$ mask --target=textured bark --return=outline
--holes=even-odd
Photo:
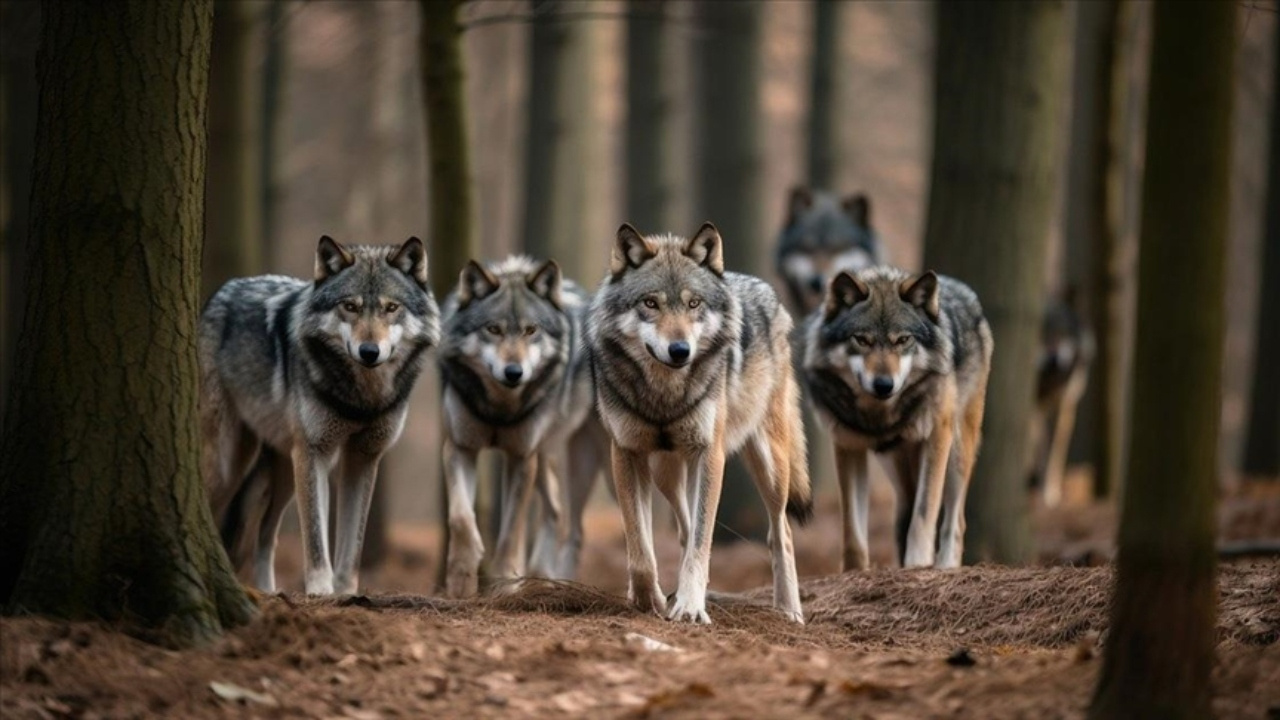
[[[1119,377],[1121,366],[1116,352],[1120,343],[1119,306],[1119,208],[1112,206],[1120,199],[1108,191],[1108,177],[1121,161],[1118,138],[1112,133],[1113,117],[1120,105],[1113,96],[1113,79],[1117,70],[1117,31],[1121,3],[1117,0],[1076,4],[1077,15],[1071,144],[1068,162],[1066,226],[1065,230],[1067,279],[1087,300],[1083,309],[1095,334],[1096,350],[1088,387],[1081,401],[1072,446],[1071,457],[1090,461],[1094,467],[1094,496],[1106,498],[1117,484],[1122,404]]]
[[[36,78],[36,55],[39,36],[40,4],[35,2],[0,2],[0,43],[3,60],[3,87],[0,114],[0,168],[3,172],[0,218],[2,225],[0,239],[0,418],[4,411],[17,351],[17,339],[26,292],[30,250],[27,242],[29,219],[29,203],[38,93]]]
[[[1043,271],[1056,179],[1059,103],[1065,94],[1065,8],[1062,2],[1017,3],[979,0],[938,4],[934,152],[925,246],[925,267],[957,277],[975,289],[991,324],[995,345],[983,430],[983,441],[969,493],[966,559],[1018,563],[1029,561],[1033,554],[1025,497],[1025,463],[1035,388],[1035,364],[1044,298]]]
[[[627,48],[626,215],[629,222],[649,232],[674,230],[673,199],[675,188],[673,146],[676,129],[674,117],[674,80],[676,69],[671,63],[673,39],[664,0],[629,0],[627,8]]]
[[[260,39],[261,8],[259,2],[247,0],[217,0],[215,4],[209,78],[208,165],[206,181],[202,286],[202,297],[207,298],[230,278],[259,274],[264,268],[261,230],[262,76],[255,62],[255,45]]]
[[[1261,252],[1260,297],[1257,312],[1254,363],[1250,396],[1250,413],[1243,458],[1242,470],[1246,475],[1280,481],[1280,371],[1280,306],[1280,30],[1275,35],[1276,50],[1272,102],[1272,117],[1264,237]]]
[[[1154,5],[1154,27],[1140,243],[1138,310],[1130,453],[1119,536],[1116,586],[1102,672],[1090,712],[1091,718],[1202,718],[1211,716],[1210,675],[1214,657],[1216,600],[1215,555],[1216,456],[1221,407],[1226,242],[1229,204],[1235,8],[1234,3],[1164,1]],[[1193,293],[1194,302],[1180,301]]]
[[[725,2],[705,0],[696,6],[697,23],[705,38],[694,44],[695,129],[696,146],[700,151],[695,211],[701,213],[699,221],[710,220],[717,225],[725,242],[725,260],[730,269],[764,276],[763,249],[764,238],[762,184],[763,161],[761,87],[763,5],[756,0]],[[767,533],[767,520],[758,494],[741,458],[736,456],[725,465],[725,477],[715,534],[716,543],[742,538],[763,539]]]
[[[199,474],[195,350],[204,181],[206,101],[212,10],[211,2],[157,3],[136,0],[122,3],[60,2],[45,5],[39,73],[41,89],[32,194],[33,262],[16,374],[6,419],[0,471],[0,598],[7,611],[126,621],[173,645],[203,641],[252,617],[253,607],[235,578],[216,535]]]

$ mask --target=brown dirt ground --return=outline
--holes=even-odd
[[[605,506],[590,516],[582,585],[536,582],[463,603],[429,597],[437,545],[433,534],[420,528],[396,528],[391,562],[365,576],[366,596],[334,601],[306,600],[295,593],[262,599],[262,618],[207,648],[175,652],[140,642],[101,624],[56,622],[29,618],[0,620],[0,716],[17,718],[232,717],[726,717],[1082,717],[1097,676],[1111,574],[1107,560],[1115,512],[1105,507],[1076,507],[1035,513],[1042,567],[1014,569],[984,565],[957,571],[904,571],[893,568],[887,524],[873,526],[878,570],[836,576],[839,526],[833,507],[824,507],[813,525],[796,533],[807,626],[784,623],[767,607],[768,559],[761,546],[745,542],[716,549],[713,555],[712,627],[678,625],[635,613],[618,595],[625,583],[615,513]],[[1280,711],[1280,559],[1225,563],[1221,568],[1218,664],[1214,680],[1219,718],[1264,718]],[[1224,539],[1280,538],[1280,493],[1263,489],[1224,499],[1221,522]],[[662,532],[659,558],[668,590],[677,551],[670,532]],[[281,564],[286,583],[297,582],[297,553],[287,541]],[[962,648],[974,665],[947,663]],[[227,699],[246,690],[255,699]],[[670,647],[651,649],[650,639]]]

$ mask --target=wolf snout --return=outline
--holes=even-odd
[[[809,284],[810,290],[816,293],[824,291],[825,287],[823,277],[815,275],[810,279]]]
[[[380,355],[380,347],[375,343],[366,342],[359,345],[358,352],[359,356],[362,362],[368,366],[372,366],[378,363]]]
[[[524,371],[522,365],[511,363],[504,366],[503,374],[506,384],[513,387],[519,383],[524,375]]]
[[[886,376],[876,376],[872,381],[872,390],[878,398],[886,398],[893,394],[895,383],[893,378]]]
[[[674,364],[682,364],[688,361],[691,355],[691,347],[689,343],[685,341],[677,341],[669,344],[668,349],[668,354]]]

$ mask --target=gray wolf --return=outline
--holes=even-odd
[[[1091,329],[1079,311],[1075,289],[1069,286],[1061,297],[1055,297],[1047,306],[1042,322],[1040,355],[1037,368],[1036,419],[1032,426],[1032,446],[1035,456],[1029,485],[1042,487],[1042,496],[1045,506],[1054,507],[1061,501],[1068,448],[1075,423],[1076,411],[1081,397],[1087,388],[1090,368],[1095,352],[1095,340]]]
[[[587,338],[600,415],[612,442],[611,458],[617,498],[623,517],[629,569],[629,599],[645,611],[665,612],[669,619],[707,623],[706,601],[712,533],[722,485],[725,456],[742,449],[768,513],[775,605],[791,620],[803,623],[788,513],[802,520],[812,513],[806,451],[788,340],[793,321],[768,284],[758,278],[725,271],[721,236],[715,226],[706,222],[691,239],[672,235],[643,235],[629,224],[621,225],[611,255],[610,272],[593,298],[587,321]],[[652,538],[651,493],[654,484],[672,506],[683,550],[677,590],[670,609],[659,587]]]
[[[903,566],[958,567],[961,561],[964,529],[964,502],[979,443],[993,340],[976,294],[961,282],[929,272],[914,277],[894,268],[876,267],[853,274],[841,271],[830,283],[823,306],[807,319],[803,372],[818,414],[832,429],[842,501],[844,569],[869,568],[867,536],[868,492],[868,454],[873,452],[892,461],[898,492],[897,540]],[[936,552],[939,511],[943,512],[940,547]]]
[[[582,323],[589,295],[562,275],[556,262],[516,256],[486,266],[471,260],[461,272],[458,287],[444,302],[443,338],[438,355],[443,391],[444,465],[450,534],[445,591],[458,597],[476,594],[484,550],[475,515],[477,453],[492,447],[505,454],[506,468],[501,481],[501,517],[492,573],[502,580],[525,575],[525,526],[535,487],[541,500],[543,522],[537,533],[531,568],[532,574],[553,577],[573,577],[581,540],[581,516],[599,468],[606,461],[607,441],[595,415],[590,372],[581,348]],[[567,487],[562,491],[554,459],[567,454]],[[569,504],[567,521],[563,504]]]
[[[787,289],[793,311],[804,317],[814,311],[821,303],[830,280],[841,270],[855,272],[884,262],[881,241],[871,226],[869,199],[861,193],[840,198],[830,193],[796,186],[790,193],[785,221],[777,240],[775,255],[775,269]]]
[[[439,312],[427,283],[427,257],[422,241],[412,237],[399,246],[344,246],[325,235],[318,243],[313,282],[278,275],[233,279],[213,295],[202,313],[199,326],[200,408],[204,479],[212,508],[234,562],[243,567],[252,553],[254,583],[261,591],[275,591],[274,554],[280,521],[297,488],[307,594],[356,593],[358,586],[358,566],[365,524],[380,459],[402,433],[408,396],[425,362],[424,353],[440,341]],[[334,557],[330,557],[328,523],[331,479],[336,487],[337,506]]]

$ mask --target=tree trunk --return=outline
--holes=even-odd
[[[8,611],[127,621],[156,632],[155,638],[177,645],[200,642],[249,619],[255,611],[234,576],[216,534],[199,473],[195,350],[205,161],[205,125],[212,10],[211,2],[157,3],[134,0],[128,3],[62,2],[45,4],[39,77],[41,92],[33,178],[31,244],[34,255],[17,368],[6,420],[0,472],[0,597]]]
[[[1076,4],[1077,17],[1072,120],[1068,174],[1065,239],[1066,279],[1087,301],[1082,309],[1095,336],[1096,349],[1088,387],[1081,400],[1070,457],[1091,462],[1094,467],[1094,496],[1107,497],[1116,485],[1122,415],[1118,381],[1119,363],[1113,349],[1120,341],[1118,323],[1112,321],[1119,284],[1116,257],[1119,246],[1118,209],[1110,206],[1113,199],[1106,183],[1114,165],[1120,162],[1117,139],[1111,131],[1116,105],[1113,101],[1113,79],[1117,65],[1117,29],[1120,11],[1120,0]]]
[[[762,179],[763,164],[761,87],[763,4],[755,0],[736,2],[705,1],[695,6],[699,30],[705,35],[694,48],[695,134],[700,151],[696,210],[702,213],[702,219],[716,223],[724,239],[726,265],[733,270],[764,275],[763,250],[764,241]],[[740,456],[727,462],[714,542],[731,542],[739,538],[764,539],[767,533],[767,519],[753,482]]]
[[[665,0],[629,0],[627,26],[626,214],[628,221],[647,232],[674,231],[673,200],[675,189],[673,148],[675,131],[674,110],[676,100],[673,86],[676,69],[670,61],[673,40],[666,14]]]
[[[40,4],[35,2],[0,2],[0,37],[3,47],[3,96],[0,117],[4,129],[0,130],[3,207],[0,211],[3,235],[0,241],[0,417],[3,417],[17,353],[17,341],[26,294],[30,253],[28,241],[29,204],[38,94],[36,78],[36,59],[40,22]]]
[[[205,219],[202,297],[207,298],[229,279],[257,274],[263,270],[261,160],[262,145],[261,74],[256,65],[254,47],[259,38],[261,9],[257,3],[244,0],[216,0],[215,5],[209,82],[208,167],[205,195]]]
[[[840,169],[851,161],[851,151],[841,143],[844,106],[840,101],[840,89],[847,81],[842,74],[839,30],[845,24],[841,17],[852,10],[852,4],[838,0],[816,0],[814,4],[813,27],[813,44],[810,106],[807,144],[809,182],[813,187],[831,190],[842,190],[836,187]]]
[[[441,297],[456,285],[462,268],[475,252],[476,243],[472,213],[472,183],[466,120],[461,32],[457,17],[460,0],[420,0],[422,19],[421,53],[427,141],[431,247],[429,269],[433,290]],[[443,541],[436,580],[438,586],[444,586],[445,559],[448,552],[448,504],[443,474],[439,486],[439,508]]]
[[[1154,5],[1154,30],[1141,223],[1137,327],[1130,454],[1120,529],[1116,586],[1102,672],[1090,712],[1092,718],[1210,718],[1210,675],[1214,656],[1216,599],[1215,552],[1216,458],[1221,405],[1226,242],[1229,207],[1235,4],[1212,2],[1160,2]]]
[[[1059,103],[1065,94],[1065,10],[1062,2],[1013,3],[979,0],[938,4],[934,149],[924,265],[967,282],[979,296],[996,340],[983,429],[983,443],[969,491],[966,561],[985,559],[1008,563],[1026,563],[1034,555],[1026,508],[1025,463],[1035,388],[1035,363],[1043,304],[1045,256],[1057,173]]]
[[[287,50],[284,20],[285,0],[266,0],[265,42],[261,83],[261,116],[260,123],[261,141],[259,175],[258,183],[261,194],[259,236],[263,244],[263,259],[266,264],[271,264],[267,249],[277,241],[277,215],[280,203],[279,169],[282,155],[281,121],[284,116],[283,91],[285,82]]]
[[[1241,471],[1246,475],[1280,481],[1280,373],[1276,373],[1280,365],[1280,316],[1280,31],[1275,31],[1275,71],[1273,79],[1272,118],[1264,237],[1261,252],[1260,296],[1257,312],[1254,362],[1250,396],[1250,412]]]

